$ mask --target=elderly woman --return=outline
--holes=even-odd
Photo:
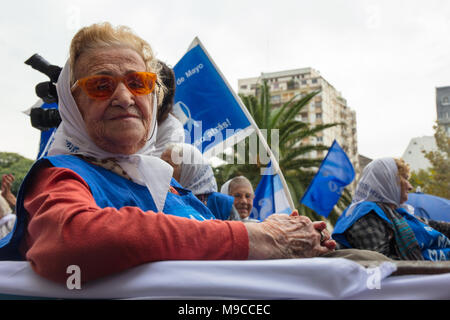
[[[249,218],[253,208],[254,193],[252,185],[250,181],[246,177],[242,176],[238,176],[231,179],[224,184],[221,188],[221,193],[230,195],[234,197],[234,206],[240,215],[234,220],[240,220],[244,221],[255,222],[259,221],[259,220]]]
[[[13,230],[14,225],[15,223],[16,216],[11,209],[11,208],[7,200],[1,195],[0,196],[0,238],[4,237]]]
[[[338,243],[347,248],[355,248],[376,251],[393,259],[402,260],[450,260],[449,223],[429,221],[429,225],[411,215],[403,206],[404,202],[408,199],[408,193],[412,188],[409,182],[409,167],[402,159],[386,158],[371,161],[364,170],[358,185],[351,205],[342,214],[335,226],[333,237]]]
[[[233,205],[234,201],[233,197],[217,192],[217,184],[211,167],[204,158],[200,151],[192,145],[188,144],[170,144],[162,153],[161,158],[172,166],[174,170],[173,175],[174,179],[178,181],[181,186],[191,191],[202,203],[208,207],[217,219],[226,220],[233,220],[234,217],[239,215]]]
[[[57,84],[61,122],[48,156],[36,161],[22,184],[17,201],[17,220],[14,231],[0,243],[0,260],[27,259],[36,273],[52,280],[65,283],[67,266],[76,265],[80,268],[83,282],[119,272],[147,262],[162,260],[203,260],[314,257],[330,252],[336,244],[327,237],[324,242],[320,241],[324,225],[299,216],[276,215],[259,224],[244,224],[240,222],[214,220],[210,211],[191,193],[182,188],[172,177],[172,167],[161,159],[152,155],[156,133],[157,98],[154,91],[159,69],[149,45],[126,27],[112,27],[108,22],[83,28],[72,39],[69,60],[63,68]]]
[[[15,209],[16,203],[16,198],[12,192],[11,190],[12,188],[13,183],[15,179],[13,174],[4,174],[3,176],[2,174],[1,187],[1,195],[7,202],[12,211],[16,210]]]

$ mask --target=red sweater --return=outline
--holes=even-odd
[[[147,262],[163,260],[240,260],[247,259],[249,250],[247,230],[242,222],[213,220],[200,221],[149,211],[145,212],[136,207],[124,207],[118,210],[110,207],[102,208],[98,207],[85,181],[77,174],[69,169],[50,167],[41,169],[33,176],[24,201],[24,206],[29,214],[29,221],[25,237],[21,245],[22,251],[34,270],[42,276],[52,280],[65,283],[69,275],[66,272],[68,265],[76,265],[80,267],[83,282],[122,271]]]

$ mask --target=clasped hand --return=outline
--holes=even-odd
[[[331,236],[326,227],[326,223],[323,221],[312,222],[308,217],[298,215],[295,210],[291,215],[281,214],[273,214],[261,223],[251,223],[245,224],[249,235],[249,259],[272,259],[295,258],[308,258],[320,256],[336,249],[336,242],[331,240]]]

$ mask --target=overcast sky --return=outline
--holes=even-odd
[[[54,64],[62,66],[67,58],[70,40],[79,28],[96,22],[109,21],[114,24],[127,25],[151,44],[158,58],[174,66],[178,62],[195,36],[198,36],[231,85],[237,91],[237,79],[258,76],[262,73],[309,67],[314,68],[347,99],[348,106],[356,111],[359,153],[371,158],[402,155],[411,138],[433,134],[433,125],[436,119],[435,87],[450,85],[450,1],[442,0],[415,1],[335,0],[275,0],[222,0],[107,1],[15,0],[2,3],[0,13],[0,136],[0,151],[17,152],[31,159],[36,158],[40,131],[31,127],[28,117],[21,112],[34,104],[37,99],[33,89],[38,82],[47,80],[45,76],[25,65],[24,61],[36,52]]]

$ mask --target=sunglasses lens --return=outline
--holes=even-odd
[[[113,94],[116,87],[116,82],[112,77],[106,76],[96,76],[88,79],[85,83],[85,88],[87,92],[91,97],[99,99],[105,99],[109,97]]]
[[[104,100],[111,97],[116,89],[121,77],[116,78],[108,75],[97,75],[81,79],[77,82],[84,90],[88,96],[94,99]],[[135,95],[146,95],[151,93],[154,88],[156,80],[156,75],[148,72],[133,72],[122,78],[127,88]]]
[[[152,74],[144,72],[135,72],[126,76],[126,84],[127,86],[134,94],[139,95],[143,95],[151,93],[153,89],[154,85],[154,81],[152,77],[151,76]]]
[[[145,76],[141,74],[137,73],[133,73],[126,76],[126,83],[129,89],[134,93],[138,95],[148,94],[148,85],[145,80]]]

